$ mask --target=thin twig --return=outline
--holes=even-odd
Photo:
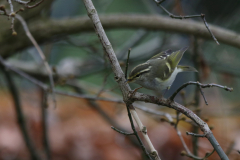
[[[179,137],[184,148],[188,155],[192,154],[191,153],[186,144],[182,136],[181,131],[179,131],[176,127],[177,134]]]
[[[112,129],[121,134],[126,135],[135,135],[135,133],[128,133],[120,130],[112,126],[111,127]]]
[[[14,13],[13,5],[11,0],[8,0],[8,1],[10,8],[10,14],[8,15],[10,20],[10,16],[11,18],[11,25],[12,35],[16,35],[15,28],[14,30],[14,25],[15,17],[16,13]],[[5,12],[6,14],[6,11]]]
[[[47,159],[48,160],[52,159],[51,158],[51,154],[49,141],[48,134],[47,116],[48,100],[47,102],[48,98],[48,92],[46,92],[46,91],[42,89],[42,103],[41,110],[42,116],[42,120],[43,136],[43,143],[44,149]]]
[[[52,96],[54,104],[54,109],[56,106],[56,100],[55,95],[53,91],[54,89],[54,85],[53,74],[51,69],[47,61],[46,60],[45,56],[40,47],[30,32],[27,25],[25,21],[20,15],[16,15],[16,17],[21,23],[24,29],[26,34],[30,40],[31,41],[38,52],[46,69],[47,70],[50,82],[51,89],[50,91],[52,94]]]
[[[23,11],[25,10],[22,8],[18,9],[20,10],[14,11],[14,10],[12,2],[12,0],[7,0],[8,3],[10,7],[10,14],[7,14],[6,9],[5,11],[5,6],[3,9],[1,5],[0,10],[3,11],[3,15],[9,16],[8,17],[9,20],[11,17],[11,27],[10,27],[12,31],[12,35],[17,35],[17,33],[14,28],[15,17],[16,17],[18,12]],[[45,0],[42,0],[35,4],[31,6],[28,4],[34,1],[32,0],[27,1],[17,0],[13,0],[20,4],[24,5],[25,7],[31,9],[29,8],[34,8],[36,7],[44,1]],[[1,11],[0,13],[2,14]]]
[[[215,151],[215,149],[213,149],[212,152],[208,153],[207,152],[203,158],[202,158],[195,156],[194,155],[182,152],[181,154],[184,156],[186,156],[190,158],[193,158],[195,160],[205,160],[212,155]]]
[[[193,47],[193,53],[192,60],[194,64],[194,66],[199,73],[197,74],[195,74],[195,80],[199,82],[200,81],[202,80],[200,78],[201,68],[200,64],[201,65],[199,48],[200,48],[199,44],[199,40],[195,37],[194,36]],[[199,109],[200,99],[199,88],[201,93],[202,90],[200,86],[198,86],[195,88],[194,95],[194,105],[197,111],[196,110],[196,114],[200,117],[200,113],[201,113]],[[198,144],[198,137],[194,137],[193,135],[192,139],[192,143],[193,155],[198,156],[199,145]],[[197,133],[199,132],[199,130],[198,126],[193,125],[192,132]]]
[[[44,1],[45,0],[41,0],[35,4],[31,6],[28,4],[34,1],[36,0],[23,1],[21,0],[13,0],[20,4],[24,5],[25,7],[29,9],[34,8],[36,7]]]
[[[96,100],[87,100],[88,104],[89,102],[90,107],[97,111],[103,118],[105,121],[111,125],[115,126],[116,127],[120,129],[118,130],[122,130],[121,131],[126,133],[126,130],[123,128],[113,119],[103,110],[101,108],[95,101]],[[70,86],[73,87],[76,91],[77,93],[81,94],[85,94],[85,91],[81,88],[78,86],[76,85],[72,86],[74,85]],[[127,137],[134,146],[139,147],[140,147],[139,144],[134,137]]]
[[[8,69],[12,71],[22,77],[28,80],[34,84],[35,84],[40,87],[46,91],[50,90],[49,89],[49,87],[47,85],[31,76],[23,72],[22,71],[11,66],[6,63],[0,55],[0,63]],[[62,95],[64,95],[73,97],[86,99],[93,100],[105,101],[119,103],[125,103],[122,100],[118,100],[102,98],[96,98],[96,96],[83,95],[74,93],[67,92],[59,90],[54,89],[54,93]]]
[[[152,160],[151,156],[150,156],[141,140],[135,128],[132,117],[131,113],[129,108],[131,107],[132,108],[134,107],[130,105],[131,106],[126,105],[129,119],[130,121],[131,127],[136,137],[139,142],[142,149],[146,155],[150,160]]]
[[[213,34],[209,27],[209,26],[205,18],[205,15],[203,14],[201,14],[201,17],[207,29],[216,43],[218,44],[216,45],[220,45],[216,38]]]
[[[125,74],[125,79],[127,79],[127,74],[128,70],[129,60],[131,49],[130,47],[128,50],[128,54],[126,63]]]
[[[179,117],[179,115],[180,117],[179,112],[175,113],[177,114],[177,121],[174,126],[175,130],[176,130],[177,134],[178,135],[185,150],[186,151],[182,151],[181,154],[182,156],[186,156],[192,158],[196,160],[204,160],[212,154],[215,150],[214,150],[210,153],[206,153],[205,157],[202,158],[194,155],[194,154],[191,153],[184,140],[182,136],[181,131],[178,130],[178,122],[180,121]],[[191,132],[186,132],[187,134],[191,135],[195,135],[197,134],[189,133]],[[172,124],[172,123],[168,121],[164,121],[167,122],[171,124]],[[205,135],[204,136],[205,138]]]
[[[26,8],[31,9],[36,7],[41,4],[44,0],[42,0],[37,3],[31,6],[30,5],[26,5]]]
[[[33,142],[30,137],[29,132],[28,134],[26,123],[22,109],[20,100],[18,91],[10,74],[5,68],[1,66],[0,68],[1,68],[6,78],[6,81],[8,85],[10,91],[13,99],[16,112],[17,116],[17,121],[18,123],[23,136],[24,140],[29,151],[32,159],[36,160],[40,160],[41,159],[37,152]]]
[[[13,0],[16,2],[20,4],[24,4],[25,5],[31,2],[32,0],[27,1],[17,0]]]
[[[22,77],[23,77],[28,80],[40,87],[45,90],[48,90],[48,86],[43,83],[40,81],[34,78],[22,71],[14,67],[13,67],[5,62],[1,55],[0,56],[0,62],[5,68],[10,70],[19,75]]]
[[[201,86],[198,86],[201,94],[204,100],[206,105],[208,105],[208,103],[205,96],[203,91],[202,90]]]
[[[216,84],[212,83],[208,84],[202,84],[198,82],[194,82],[190,81],[184,84],[175,91],[169,99],[169,100],[173,101],[175,97],[181,90],[189,85],[196,85],[202,87],[200,88],[205,88],[216,87],[224,89],[224,90],[232,92],[233,90],[233,88],[229,88],[229,87]]]
[[[202,134],[198,134],[190,132],[186,132],[187,135],[190,135],[196,137],[206,137],[206,135]]]
[[[222,160],[229,160],[229,159],[217,141],[210,129],[206,122],[205,122],[194,113],[194,112],[187,108],[171,100],[163,98],[159,99],[158,97],[152,96],[136,92],[133,96],[129,101],[141,101],[147,103],[152,103],[168,107],[180,112],[195,122],[200,128],[206,136],[206,137],[209,141],[213,147],[216,151],[219,156]]]
[[[196,15],[192,15],[180,16],[182,15],[178,16],[177,16],[171,13],[165,8],[160,4],[166,0],[160,0],[162,1],[157,0],[154,0],[156,4],[162,8],[169,16],[170,17],[176,19],[185,19],[192,18],[201,17],[208,31],[213,39],[216,43],[218,46],[219,44],[219,43],[213,34],[209,27],[209,26],[206,21],[205,16],[204,14]]]
[[[151,108],[140,105],[139,106],[136,102],[134,105],[134,107],[143,111],[147,113],[148,113],[158,116],[163,116],[167,118],[169,122],[173,122],[173,118],[177,118],[175,117],[172,115],[171,115],[168,113],[163,112],[155,110],[156,109],[151,109]]]
[[[177,127],[180,120],[179,118],[180,114],[180,112],[176,111],[176,119],[175,128],[177,131]]]
[[[110,74],[111,73],[107,73],[104,78],[103,81],[102,87],[101,88],[97,94],[96,96],[97,98],[104,92],[104,88],[107,83],[107,79]]]

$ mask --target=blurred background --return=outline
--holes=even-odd
[[[104,160],[137,159],[147,159],[140,147],[135,136],[125,136],[112,130],[111,126],[128,132],[132,132],[125,105],[117,101],[122,100],[121,92],[115,80],[109,63],[104,55],[104,51],[92,27],[84,28],[73,26],[88,24],[84,20],[77,22],[78,18],[88,19],[85,7],[82,1],[72,0],[47,0],[36,7],[19,13],[25,20],[44,53],[47,61],[53,69],[54,75],[55,89],[64,94],[56,94],[56,108],[53,102],[53,94],[48,94],[48,107],[44,108],[44,93],[40,87],[21,76],[1,67],[0,78],[0,159],[7,160],[22,160],[35,159],[29,154],[35,152],[42,159],[65,160],[85,160],[100,159]],[[231,160],[236,160],[240,159],[238,151],[240,147],[240,103],[239,99],[240,85],[240,62],[239,47],[229,45],[222,43],[218,45],[211,39],[206,40],[192,35],[175,32],[169,32],[163,29],[150,30],[143,27],[131,27],[111,24],[105,30],[107,35],[118,58],[120,64],[124,71],[128,51],[130,47],[129,71],[135,66],[146,61],[154,55],[167,49],[178,50],[185,46],[189,46],[180,63],[186,65],[194,66],[200,73],[180,73],[165,97],[169,97],[178,87],[189,81],[198,81],[202,83],[214,83],[234,88],[233,93],[217,88],[209,88],[203,90],[209,105],[205,104],[198,88],[194,86],[189,86],[174,99],[192,110],[208,123],[218,141]],[[6,16],[0,15],[0,54],[4,59],[6,63],[32,76],[45,84],[49,85],[48,74],[36,49],[27,38],[19,21],[15,20],[15,29],[18,35],[13,37],[10,29],[11,23]],[[176,117],[176,112],[168,108],[145,103],[136,103],[137,111],[143,123],[147,128],[149,136],[160,156],[164,160],[187,160],[192,158],[179,155],[184,149],[175,129],[161,113],[168,113]],[[192,1],[182,0],[168,0],[161,4],[172,13],[176,15],[194,15],[204,13],[208,23],[238,33],[240,29],[240,1],[231,0],[227,1],[221,0],[196,0]],[[100,16],[123,15],[129,15],[162,16],[171,19],[153,0],[92,0]],[[189,119],[183,119],[178,126],[190,151],[200,157],[204,157],[206,153],[213,151],[209,141],[204,138],[196,138],[185,135],[186,131],[202,133]],[[22,110],[25,122],[20,121],[16,109],[16,100],[8,86],[11,79],[18,90],[15,96],[19,101],[19,106]],[[30,143],[25,140],[20,123],[24,123],[30,139]],[[65,95],[68,93],[79,95],[86,95],[92,99],[81,98]],[[142,88],[139,92],[156,96],[156,93]],[[112,102],[97,100],[91,100],[95,98],[107,98],[117,102]],[[181,21],[196,21],[204,23],[200,17]],[[8,10],[10,5],[5,1],[0,0],[0,5],[5,5]],[[24,7],[14,1],[13,4],[16,9]],[[216,153],[207,159],[220,159]],[[136,84],[130,84],[132,89],[140,87]]]

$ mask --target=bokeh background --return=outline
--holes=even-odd
[[[189,86],[180,94],[176,97],[176,101],[189,107],[208,123],[220,144],[231,160],[236,160],[240,159],[238,151],[240,147],[240,103],[239,99],[240,85],[240,65],[239,48],[221,43],[217,45],[212,39],[208,40],[200,38],[187,34],[182,34],[160,30],[147,30],[143,28],[119,27],[105,29],[107,35],[124,70],[128,49],[131,48],[129,71],[136,65],[144,62],[156,54],[167,49],[178,50],[183,47],[190,46],[179,64],[190,65],[198,69],[200,73],[182,73],[178,75],[170,90],[165,96],[167,98],[179,87],[184,83],[190,81],[198,81],[202,83],[215,83],[235,88],[233,92],[227,92],[218,88],[203,89],[209,105],[205,105],[198,89],[194,86]],[[28,132],[41,159],[66,160],[85,160],[100,159],[104,160],[137,159],[146,159],[135,137],[131,135],[127,137],[112,130],[111,126],[130,132],[131,128],[124,104],[115,102],[97,101],[56,94],[57,105],[55,109],[52,100],[52,95],[48,95],[48,108],[42,110],[42,89],[17,74],[11,73],[13,79],[17,89]],[[43,40],[35,36],[36,40],[40,45],[46,57],[47,61],[52,67],[54,71],[55,88],[66,93],[71,93],[121,100],[122,96],[101,45],[93,29],[91,28],[87,31],[76,31],[72,34],[66,30],[53,36]],[[41,81],[49,86],[49,79],[45,68],[37,51],[25,35],[19,22],[15,20],[15,28],[18,33],[15,37],[11,35],[10,22],[6,16],[0,16],[0,53],[5,59],[8,64],[21,70]],[[9,90],[7,80],[1,68],[0,77],[0,159],[7,160],[24,160],[31,159],[20,129],[12,96]],[[172,13],[178,15],[193,15],[204,13],[208,23],[233,31],[237,34],[240,29],[240,1],[231,0],[227,1],[221,0],[196,0],[192,1],[182,0],[168,0],[162,4]],[[173,160],[183,160],[192,159],[180,154],[184,149],[175,129],[172,125],[164,121],[164,117],[147,113],[141,109],[137,109],[143,124],[147,127],[150,138],[162,159]],[[82,16],[87,16],[86,10],[82,1],[72,0],[48,0],[35,8],[26,10],[19,14],[33,27],[41,34],[48,33],[48,30],[41,30],[41,25],[45,25],[50,21],[70,20]],[[92,0],[100,15],[140,15],[146,15],[150,17],[154,15],[167,16],[165,12],[155,4],[154,0]],[[201,132],[190,123],[181,121],[178,127],[191,151],[196,153],[201,157],[212,150],[210,143],[204,138],[199,138],[197,142],[193,142],[193,137],[185,135],[186,131]],[[149,108],[157,112],[165,112],[174,115],[175,111],[162,106],[151,105],[146,103],[136,103],[140,107]],[[43,119],[46,119],[50,158],[47,157],[43,131]],[[156,95],[156,93],[142,88],[139,92]],[[202,22],[202,18],[194,18],[181,21],[197,21]],[[221,159],[214,153],[209,159]],[[10,6],[5,1],[1,0],[0,5]],[[14,2],[14,8],[23,7]],[[29,44],[18,48],[14,47],[25,43]],[[132,89],[140,86],[134,84],[130,84]],[[48,27],[54,30],[61,30],[61,28],[54,28]]]

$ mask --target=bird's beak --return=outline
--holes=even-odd
[[[128,79],[123,83],[125,84],[130,82],[130,80]]]

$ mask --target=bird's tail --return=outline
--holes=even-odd
[[[172,68],[175,68],[177,66],[181,59],[184,53],[188,48],[189,47],[185,47],[181,49],[172,53],[171,54],[168,58],[168,59],[172,64]]]

